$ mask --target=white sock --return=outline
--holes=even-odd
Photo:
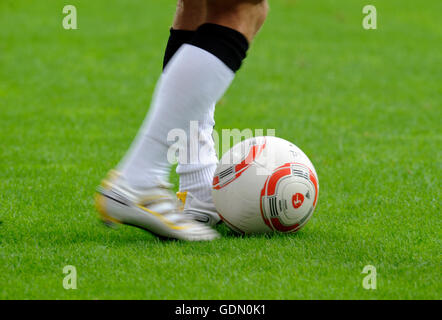
[[[205,116],[205,119],[198,125],[198,158],[190,163],[179,163],[176,170],[180,177],[179,184],[180,191],[184,191],[191,192],[194,197],[203,202],[212,202],[212,186],[213,176],[217,166],[218,161],[212,136],[213,128],[215,124],[214,117],[215,105],[211,105]]]
[[[215,103],[220,99],[234,78],[234,72],[214,55],[193,45],[185,44],[178,51],[170,61],[159,80],[157,86],[149,113],[133,144],[118,168],[131,186],[137,188],[146,188],[153,187],[164,181],[168,181],[171,165],[166,158],[169,147],[175,142],[167,142],[167,136],[171,129],[182,129],[190,140],[190,121],[198,121],[203,141],[200,146],[210,143],[208,138],[209,127],[213,126],[213,111]],[[201,155],[196,164],[179,164],[178,172],[185,178],[180,183],[185,188],[196,190],[192,183],[207,185],[208,176],[212,174],[216,163],[216,156],[209,152],[205,155]],[[196,142],[188,141],[188,144]],[[204,162],[201,158],[205,158]]]

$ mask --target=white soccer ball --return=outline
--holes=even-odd
[[[318,200],[319,184],[315,168],[303,151],[293,144],[281,138],[266,136],[252,138],[242,141],[224,154],[220,161],[214,176],[212,193],[216,208],[222,220],[232,229],[238,232],[247,234],[254,233],[281,232],[285,233],[297,231],[305,225],[312,215]]]

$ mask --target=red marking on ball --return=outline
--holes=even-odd
[[[295,209],[301,207],[304,201],[304,195],[300,193],[297,193],[292,196],[292,204]]]

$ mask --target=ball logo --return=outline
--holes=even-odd
[[[292,196],[292,204],[295,209],[299,208],[303,204],[304,200],[304,195],[300,193],[297,193]]]

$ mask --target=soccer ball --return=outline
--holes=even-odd
[[[277,137],[266,136],[247,139],[237,144],[222,156],[214,174],[212,194],[216,208],[221,218],[231,229],[244,234],[256,233],[279,232],[288,233],[297,231],[305,225],[312,215],[317,203],[319,188],[318,178],[314,166],[304,152],[292,143]]]

